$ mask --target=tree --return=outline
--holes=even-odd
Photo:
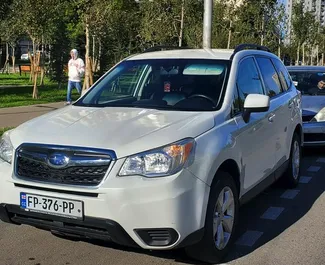
[[[140,11],[143,15],[140,27],[140,33],[142,44],[145,48],[157,45],[165,45],[178,46],[179,37],[180,29],[180,19],[182,3],[181,1],[173,0],[162,0],[153,2],[145,1],[140,4]]]
[[[43,51],[45,43],[49,42],[52,38],[59,20],[60,16],[58,15],[62,12],[61,7],[64,2],[63,0],[47,0],[46,2],[42,0],[26,0],[22,1],[18,0],[14,0],[13,5],[13,10],[17,15],[17,23],[19,27],[24,28],[33,43],[33,55],[31,58],[31,67],[32,71],[31,75],[34,83],[33,98],[38,98],[37,78],[38,74],[38,69],[40,68],[42,77],[44,74],[44,54],[36,50],[38,48],[39,51],[41,44],[42,46],[42,51]]]
[[[4,20],[7,16],[8,18],[8,14],[10,11],[10,7],[12,3],[13,0],[5,0],[0,2],[0,21]]]
[[[13,9],[12,11],[13,6],[11,4],[7,9],[7,16],[2,20],[0,20],[0,28],[3,28],[0,32],[0,36],[2,40],[6,43],[6,59],[3,71],[7,70],[7,74],[9,71],[9,47],[11,48],[12,60],[13,71],[15,72],[15,50],[17,42],[22,33],[22,30],[17,21],[17,16]]]
[[[190,0],[186,0],[184,9],[185,9],[184,15],[184,19],[183,42],[183,46],[187,46],[195,48],[199,48],[202,47],[203,33],[203,16],[204,8],[203,1]]]
[[[300,50],[302,45],[304,45],[308,38],[309,34],[308,35],[309,28],[315,20],[314,16],[309,12],[305,12],[303,2],[298,1],[300,2],[295,2],[293,6],[292,23],[292,34],[296,43],[297,49],[297,53],[296,62],[298,65],[300,58]]]

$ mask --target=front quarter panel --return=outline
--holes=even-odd
[[[189,169],[194,175],[203,181],[210,186],[215,176],[218,169],[225,160],[231,159],[235,161],[239,166],[239,154],[236,150],[236,142],[234,136],[233,136],[238,128],[234,118],[227,121],[221,122],[222,119],[216,118],[216,126],[212,129],[196,138],[197,145],[196,150],[194,162]]]

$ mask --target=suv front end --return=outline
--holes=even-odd
[[[2,139],[2,152],[6,154],[7,159],[0,162],[0,173],[2,177],[2,183],[0,187],[0,217],[3,221],[15,224],[25,224],[63,234],[108,240],[122,245],[152,249],[166,249],[173,248],[181,242],[186,245],[186,237],[191,241],[200,239],[200,230],[204,225],[204,214],[209,186],[193,175],[187,167],[193,163],[195,148],[195,139],[187,139],[164,147],[140,154],[118,159],[113,151],[93,148],[84,148],[76,146],[62,146],[42,144],[30,144],[23,143],[12,151],[12,159],[10,159],[10,131]]]

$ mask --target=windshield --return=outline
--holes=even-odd
[[[289,71],[293,81],[297,82],[297,89],[301,91],[302,94],[309,95],[325,95],[325,72],[313,71]]]
[[[181,59],[151,59],[149,60],[132,60],[124,61],[118,65],[108,73],[87,93],[79,100],[74,104],[78,106],[107,107],[113,106],[126,107],[157,108],[172,110],[194,110],[198,111],[209,110],[215,110],[220,102],[222,91],[225,84],[229,65],[229,61],[221,60]]]

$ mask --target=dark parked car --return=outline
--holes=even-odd
[[[316,146],[325,145],[325,67],[321,66],[288,66],[287,68],[298,90],[300,90],[302,95],[303,122],[304,138],[304,146]]]

